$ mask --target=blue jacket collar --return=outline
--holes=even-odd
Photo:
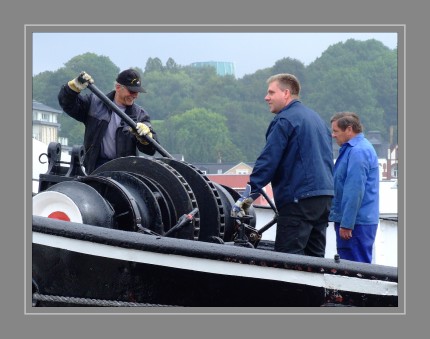
[[[293,105],[294,103],[299,102],[301,101],[297,99],[293,99],[291,102],[286,105],[283,109],[278,112],[278,114],[282,113],[283,112]]]
[[[362,133],[357,134],[355,137],[354,137],[350,139],[347,143],[351,146],[353,147],[357,145],[360,141],[364,139],[364,134]]]

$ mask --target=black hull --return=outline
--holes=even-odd
[[[310,307],[333,306],[378,307],[398,307],[398,295],[376,294],[372,291],[359,293],[293,281],[283,281],[247,276],[233,276],[226,272],[206,272],[199,269],[181,268],[113,258],[54,247],[43,244],[38,244],[33,241],[32,254],[32,262],[33,288],[37,295],[53,297],[34,301],[34,306],[101,306],[93,300],[115,301],[124,306],[134,303],[147,307],[167,306],[190,307]],[[126,251],[130,250],[150,256],[174,256],[224,264],[226,268],[232,263],[249,266],[249,271],[269,268],[279,270],[279,274],[310,273],[316,281],[324,274],[363,279],[363,284],[368,281],[397,283],[397,272],[395,268],[344,261],[337,263],[333,260],[284,254],[271,251],[271,242],[261,243],[265,250],[253,249],[224,244],[214,244],[178,239],[168,239],[151,235],[133,233],[49,219],[41,217],[33,217],[33,233],[81,241],[95,245],[108,246],[107,251]],[[63,297],[60,303],[59,297]]]
[[[181,270],[173,268],[111,259],[43,247],[35,245],[33,249],[33,257],[54,258],[61,263],[68,263],[67,270],[60,266],[56,265],[57,269],[53,269],[51,261],[47,260],[39,261],[33,265],[33,277],[38,283],[40,294],[55,295],[102,300],[110,300],[144,304],[152,306],[217,307],[269,307],[304,306],[319,306],[324,303],[324,290],[320,288],[315,288],[281,282],[241,277],[224,276],[202,272]],[[37,306],[91,306],[91,300],[87,305],[80,303],[57,302],[53,301],[41,301]]]

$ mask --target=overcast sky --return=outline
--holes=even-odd
[[[75,56],[90,52],[102,56],[107,56],[117,66],[122,70],[131,67],[139,67],[144,70],[148,58],[159,58],[164,65],[169,57],[173,58],[176,63],[183,66],[200,61],[225,61],[234,63],[237,79],[246,74],[251,74],[260,69],[273,66],[277,60],[288,57],[299,60],[307,66],[322,54],[331,45],[351,39],[363,41],[370,39],[375,39],[380,41],[389,48],[393,49],[397,47],[397,33],[393,32],[385,33],[295,33],[236,33],[150,33],[146,32],[138,33],[70,33],[66,32],[52,33],[32,32],[32,44],[33,75],[46,71],[55,71]]]

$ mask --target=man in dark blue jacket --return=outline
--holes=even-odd
[[[334,192],[333,187],[333,161],[331,135],[329,128],[317,113],[304,105],[299,101],[300,83],[294,75],[288,74],[278,74],[267,79],[268,89],[265,99],[275,116],[270,124],[266,133],[266,145],[257,160],[250,176],[249,187],[237,202],[232,206],[232,216],[243,216],[250,205],[259,195],[262,188],[271,183],[273,188],[275,204],[279,214],[276,233],[275,246],[275,251],[321,257],[325,257],[326,231],[328,224],[328,217]]]
[[[85,170],[89,174],[98,167],[107,162],[118,157],[133,156],[138,155],[138,151],[153,156],[157,150],[142,136],[147,135],[157,141],[156,134],[152,128],[149,116],[145,110],[135,103],[138,94],[146,92],[142,86],[139,73],[131,68],[118,74],[115,84],[115,89],[106,95],[111,100],[135,122],[138,135],[134,134],[126,123],[93,93],[83,95],[79,93],[90,84],[94,82],[91,76],[84,72],[61,87],[58,97],[59,104],[68,115],[85,124],[84,145],[84,164]]]

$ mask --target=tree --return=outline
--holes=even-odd
[[[397,118],[398,112],[397,98],[398,94],[397,88],[398,84],[397,77],[397,51],[393,50],[386,55],[382,56],[367,64],[364,70],[368,75],[379,107],[383,110],[385,133],[386,137],[388,137],[387,132],[389,133],[389,128],[392,126],[396,127],[394,130],[393,143],[397,143],[397,128],[398,122]]]
[[[267,85],[266,81],[273,74],[271,68],[267,68],[265,69],[256,71],[253,75],[246,75],[238,81],[241,88],[242,96],[242,100],[249,103],[263,101],[267,91]]]
[[[85,71],[91,75],[95,81],[95,85],[102,91],[106,93],[112,90],[116,77],[119,72],[119,68],[112,63],[108,57],[97,55],[93,53],[85,53],[74,57],[67,62],[65,66],[54,72],[43,72],[33,77],[33,99],[41,102],[53,108],[61,109],[57,98],[60,88],[70,80],[76,77],[81,71]],[[71,118],[67,114],[63,114],[58,118],[61,125],[59,133],[59,137],[66,137],[71,145],[83,143],[84,128],[83,124]],[[81,93],[85,94],[90,91],[87,89]]]
[[[208,112],[216,112],[217,119],[209,117],[212,124],[221,124],[221,135],[226,127],[227,136],[219,150],[224,161],[236,153],[237,157],[231,161],[255,161],[265,143],[265,133],[272,116],[264,100],[267,90],[266,80],[272,75],[279,73],[292,73],[298,77],[302,85],[301,99],[306,105],[316,110],[329,125],[329,119],[334,112],[347,110],[355,111],[360,115],[367,130],[380,130],[387,139],[390,126],[397,126],[397,51],[389,49],[376,40],[361,41],[349,40],[348,41],[331,46],[316,60],[306,67],[298,60],[286,57],[279,60],[271,67],[261,69],[240,79],[236,79],[232,76],[218,76],[214,67],[205,67],[201,68],[177,65],[173,59],[169,58],[164,66],[159,58],[149,58],[143,71],[137,67],[132,67],[142,74],[142,85],[148,92],[139,96],[136,103],[145,108],[153,121],[159,120],[160,130],[156,129],[163,146],[181,153],[191,144],[195,144],[195,149],[204,139],[194,129],[187,135],[176,133],[176,119],[193,110],[205,110],[196,117],[197,123],[211,133],[212,127],[199,120],[201,115],[206,116]],[[112,90],[115,77],[120,70],[106,57],[87,52],[73,58],[56,72],[43,72],[33,77],[33,99],[59,110],[57,95],[61,86],[84,70],[92,75],[98,88],[106,93]],[[60,135],[76,141],[83,138],[82,128],[75,128],[74,124],[82,127],[82,123],[76,122],[64,114],[60,116],[61,128]],[[215,141],[211,139],[209,147],[211,161],[216,161],[218,155],[213,146]],[[194,149],[188,153],[190,157],[195,153],[202,157],[209,153]],[[187,123],[194,126],[194,116],[190,116]],[[187,141],[179,146],[181,136]],[[397,139],[397,127],[393,136]],[[89,93],[88,88],[83,94]]]
[[[115,64],[113,64],[109,58],[105,56],[100,56],[96,54],[92,53],[84,53],[86,54],[79,55],[73,58],[65,64],[66,71],[73,73],[73,77],[76,77],[81,71],[85,71],[93,77],[95,84],[101,91],[106,92],[111,91],[114,86],[114,82],[120,70]]]
[[[272,74],[288,73],[296,76],[301,83],[302,91],[306,86],[306,69],[303,63],[296,59],[288,58],[284,58],[275,62],[275,65],[271,68]]]
[[[350,39],[343,43],[339,43],[329,47],[320,57],[307,67],[307,80],[308,94],[305,100],[310,106],[319,112],[327,122],[334,112],[345,111],[353,111],[360,115],[367,130],[380,130],[386,138],[388,136],[390,124],[394,122],[392,111],[397,112],[397,64],[395,58],[396,52],[392,51],[376,40],[358,41]]]
[[[163,66],[161,60],[158,58],[148,58],[145,68],[145,73],[151,73],[149,72],[159,71],[159,72],[163,71]]]
[[[166,147],[171,149],[173,153],[179,153],[184,154],[186,160],[190,162],[216,162],[220,157],[224,161],[233,161],[241,157],[241,153],[234,145],[230,139],[226,122],[226,118],[219,114],[200,108],[195,108],[180,114],[173,116],[167,119],[163,125],[163,129],[160,133],[161,138],[164,138]]]
[[[146,84],[145,87],[147,93],[139,97],[142,101],[137,101],[150,112],[151,117],[157,119],[164,119],[175,114],[182,113],[186,110],[184,107],[188,109],[195,107],[194,102],[191,98],[194,89],[193,86],[192,80],[184,71],[173,72],[167,71],[163,72],[154,70],[150,72],[145,72],[143,78]],[[184,105],[184,99],[187,104]],[[189,104],[190,98],[191,100],[191,104]]]
[[[330,83],[330,86],[321,86],[319,91],[314,92],[308,96],[307,104],[312,108],[316,110],[328,124],[332,115],[337,112],[346,111],[356,112],[360,117],[367,130],[375,130],[384,131],[385,129],[383,122],[383,112],[378,105],[369,79],[364,76],[358,69],[346,68],[338,68],[329,70],[325,73],[323,78],[321,79],[322,83]]]
[[[165,67],[167,71],[174,72],[178,71],[180,68],[178,64],[170,57],[167,61]]]

